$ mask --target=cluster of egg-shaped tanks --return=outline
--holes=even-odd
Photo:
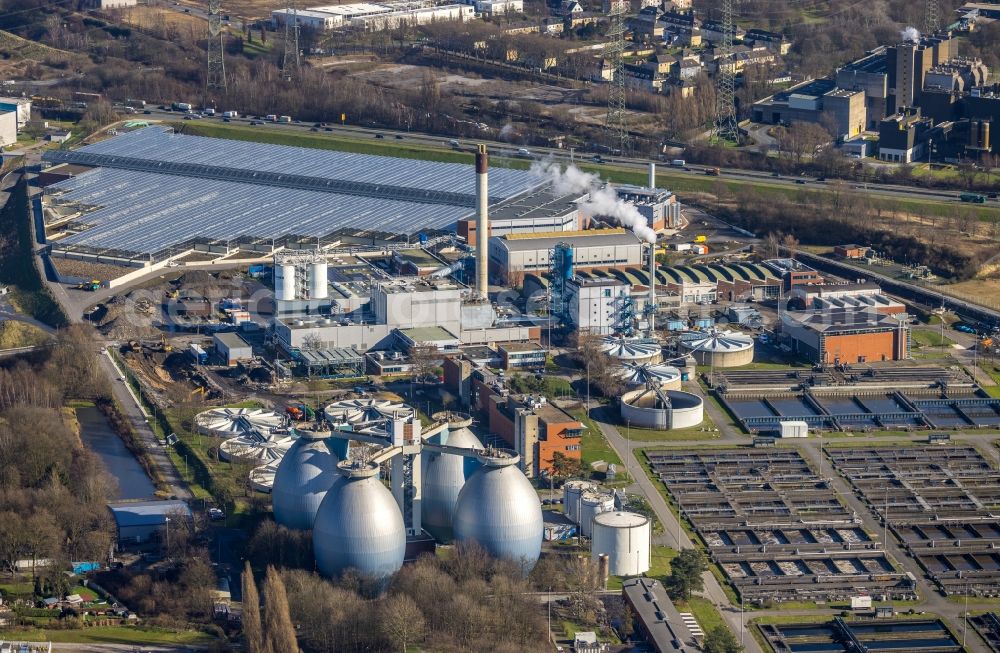
[[[276,470],[272,493],[275,520],[286,527],[313,531],[314,554],[319,572],[332,577],[352,568],[369,577],[388,577],[402,566],[406,545],[406,529],[398,503],[379,477],[378,465],[347,460],[347,439],[331,438],[328,432],[304,429]],[[475,540],[494,556],[515,560],[530,570],[540,555],[543,527],[540,503],[534,489],[517,465],[519,458],[514,453],[494,452],[489,456],[482,455],[483,446],[465,424],[454,422],[426,442],[468,450],[470,455],[427,451],[421,452],[423,527],[440,542]]]

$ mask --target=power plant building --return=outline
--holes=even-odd
[[[346,27],[364,30],[381,30],[397,28],[402,25],[417,25],[436,22],[468,20],[475,17],[476,7],[465,4],[439,4],[428,1],[407,2],[359,3],[319,6],[302,9],[285,8],[272,11],[272,21],[277,26],[282,26],[293,19],[299,25],[322,31]]]
[[[573,269],[601,269],[624,268],[630,266],[643,266],[643,244],[633,233],[621,228],[557,233],[493,236],[489,242],[489,264],[491,273],[495,278],[507,280],[520,274],[547,271],[552,267],[551,254],[556,245],[563,243],[569,245],[573,252]]]
[[[819,364],[831,365],[900,360],[909,358],[909,328],[906,314],[886,314],[871,308],[840,308],[820,311],[783,312],[781,316],[782,337],[787,339],[792,350]]]

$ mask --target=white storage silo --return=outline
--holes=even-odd
[[[296,299],[296,270],[294,265],[289,263],[281,263],[274,266],[274,275],[275,299],[289,301]]]
[[[580,502],[579,527],[581,535],[586,537],[590,537],[592,533],[592,521],[599,514],[614,510],[614,496],[601,492],[587,492],[582,495]]]
[[[313,262],[311,266],[310,287],[310,299],[326,299],[328,296],[328,263],[324,260],[318,260]]]
[[[594,484],[587,481],[576,479],[566,481],[563,487],[563,499],[564,513],[568,519],[574,523],[578,523],[579,519],[579,503],[583,493],[590,491],[594,489]]]
[[[593,532],[591,546],[592,560],[597,561],[601,555],[608,555],[609,574],[617,576],[631,576],[640,575],[650,570],[650,556],[651,536],[650,521],[647,517],[635,513],[616,511],[609,511],[596,516],[593,521]]]

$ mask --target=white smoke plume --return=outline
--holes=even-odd
[[[618,198],[616,193],[610,185],[603,184],[597,175],[585,172],[571,164],[564,169],[555,161],[537,161],[531,164],[530,172],[537,177],[552,182],[554,192],[561,195],[589,191],[589,199],[580,204],[581,212],[590,217],[602,216],[615,219],[621,225],[632,230],[638,238],[650,243],[656,243],[656,234],[648,225],[646,218],[640,214],[634,205]]]
[[[901,31],[901,37],[904,43],[905,42],[919,43],[920,39],[920,33],[915,27],[910,26]]]
[[[513,138],[517,135],[514,127],[510,124],[505,124],[501,129],[498,134],[501,141],[507,142],[511,142]]]

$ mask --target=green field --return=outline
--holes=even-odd
[[[919,329],[915,329],[910,333],[914,344],[919,347],[939,347],[953,345],[954,341],[943,335],[938,331]]]
[[[44,630],[40,629],[0,631],[0,640],[26,641],[33,642],[50,641],[55,643],[163,645],[207,645],[214,641],[212,637],[200,631],[175,631],[158,628],[148,628],[132,626],[99,626],[89,628],[70,630]]]
[[[603,461],[616,464],[620,469],[623,465],[622,460],[610,445],[596,424],[585,412],[582,407],[570,413],[584,424],[585,428],[582,440],[582,460],[585,467],[596,461]]]

